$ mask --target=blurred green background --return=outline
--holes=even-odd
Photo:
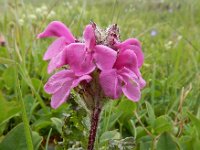
[[[51,0],[0,0],[0,28],[1,40],[5,40],[6,46],[0,46],[0,150],[55,149],[86,149],[89,125],[89,119],[76,94],[73,93],[67,103],[56,110],[51,109],[49,105],[51,97],[44,92],[43,86],[49,77],[47,73],[47,62],[42,60],[43,55],[49,45],[53,39],[37,40],[36,35],[42,31],[51,21],[56,20],[64,22],[77,37],[82,36],[82,32],[84,28],[91,20],[100,26],[104,28],[111,24],[117,23],[120,28],[121,41],[131,37],[136,37],[141,41],[145,58],[145,62],[142,68],[141,72],[147,84],[142,93],[142,99],[137,103],[133,103],[124,97],[107,103],[102,114],[97,136],[96,149],[122,149],[147,150],[152,149],[165,150],[199,150],[200,144],[200,50],[200,0],[101,0],[97,1],[89,0],[72,0],[74,1],[60,0],[53,1]]]

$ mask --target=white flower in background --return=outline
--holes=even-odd
[[[164,45],[166,49],[170,49],[172,46],[173,42],[171,41],[167,41],[169,42]]]
[[[23,20],[22,18],[18,20],[19,25],[22,26],[23,26],[24,22],[24,18]]]
[[[68,2],[64,2],[66,3],[64,4],[67,8],[68,6],[68,9],[72,9],[72,4]]]
[[[43,10],[42,15],[46,16],[48,13],[47,9],[46,11],[44,11]]]
[[[35,14],[31,14],[27,17],[31,20],[36,20],[37,18]]]
[[[48,19],[52,18],[56,15],[55,11],[52,10],[52,12],[51,10],[47,17]]]
[[[36,8],[36,14],[41,14],[42,13],[42,9],[40,8]]]
[[[177,39],[180,40],[182,39],[182,36],[180,34]]]
[[[47,6],[46,5],[42,5],[41,10],[43,11],[47,11]]]
[[[48,9],[46,5],[42,5],[42,6],[38,8],[37,7],[35,11],[37,15],[43,16],[48,14]]]

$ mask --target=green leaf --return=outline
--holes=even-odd
[[[154,110],[150,103],[147,101],[145,102],[146,106],[148,115],[148,121],[150,124],[154,124],[152,123],[154,122],[156,117],[155,116]]]
[[[107,131],[102,134],[100,138],[100,142],[104,142],[108,141],[112,139],[120,139],[120,137],[121,137],[119,132],[116,130],[112,130],[114,131]]]
[[[16,62],[10,59],[6,58],[0,57],[0,64],[10,64],[11,65],[16,64]]]
[[[191,137],[187,135],[185,136],[180,137],[179,141],[180,140],[182,150],[188,150],[192,149],[193,145],[192,147],[192,141],[193,141],[192,137]]]
[[[10,67],[6,69],[5,69],[2,76],[4,81],[4,83],[7,89],[14,89],[15,85],[15,78],[13,78],[14,71],[14,67]]]
[[[62,133],[62,129],[63,123],[61,119],[53,117],[52,119],[51,117],[51,120],[56,127],[56,128],[61,135]]]
[[[124,113],[117,108],[116,110],[116,106],[115,108],[113,104],[114,104],[114,103],[110,101],[110,102],[107,103],[104,107],[105,110],[104,110],[105,115],[104,119],[102,119],[101,127],[100,128],[100,132],[101,134],[106,131],[108,130],[112,130],[111,129],[121,116]],[[102,115],[103,117],[104,115],[104,114]]]
[[[192,114],[189,112],[188,111],[188,116],[192,122],[196,129],[199,135],[200,138],[200,120]]]
[[[23,124],[20,124],[17,126],[9,132],[3,140],[1,144],[0,145],[0,149],[11,150],[15,149],[16,150],[27,150],[27,146],[25,137],[24,133],[24,129]]]
[[[34,148],[34,150],[37,150],[39,147],[43,140],[42,136],[40,136],[38,132],[32,131],[32,137]]]
[[[135,103],[131,101],[126,99],[122,99],[118,105],[118,110],[123,112],[124,113],[133,115],[133,112],[136,110],[137,106],[136,108],[136,103]]]
[[[30,93],[30,89],[28,85],[25,80],[21,79],[23,80],[20,80],[20,84],[21,90],[22,91],[24,95],[28,93]]]
[[[140,140],[140,150],[150,150],[152,143],[153,140],[152,137],[151,137],[147,135],[147,136],[142,137]]]
[[[181,148],[183,150],[199,150],[200,145],[200,141],[196,135],[193,135],[193,137],[186,135],[187,136],[183,136],[180,138],[180,142]]]
[[[137,136],[136,134],[136,139],[139,139],[146,135],[146,132],[143,127],[139,126],[135,128],[137,129],[136,130]]]
[[[8,133],[0,144],[0,149],[3,150],[27,150],[27,145],[24,131],[24,127],[23,123],[22,123],[18,125],[14,128]],[[32,132],[33,140],[33,145],[34,143],[35,150],[37,150],[42,141],[42,137],[36,132]]]
[[[127,121],[133,116],[133,112],[135,111],[137,107],[136,108],[136,103],[131,102],[133,101],[128,100],[125,98],[123,98],[120,102],[117,107],[117,112],[122,113],[120,117],[120,121],[123,122]]]
[[[44,118],[36,120],[32,126],[34,127],[34,130],[38,131],[43,128],[45,128],[52,125],[52,123],[48,118],[46,119],[42,119]]]
[[[155,150],[177,150],[177,148],[176,144],[173,140],[170,134],[166,132],[164,132],[159,138],[157,145],[157,149]]]
[[[171,131],[173,130],[173,125],[171,120],[168,116],[162,115],[164,116],[161,116],[157,118],[156,119],[153,124],[153,128],[156,134],[160,134],[164,132]]]
[[[34,87],[38,92],[41,88],[43,88],[43,84],[42,81],[36,78],[32,78],[31,80]]]
[[[26,95],[24,98],[24,103],[25,105],[28,118],[30,119],[30,118],[32,114],[32,110],[33,112],[34,107],[36,107],[36,103],[33,102],[35,101],[32,95]]]
[[[6,122],[7,121],[11,118],[17,115],[20,111],[20,106],[14,101],[9,102],[6,100],[4,98],[0,90],[0,115],[1,113],[0,118],[0,125]]]

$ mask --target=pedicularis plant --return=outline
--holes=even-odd
[[[52,108],[56,109],[66,101],[72,89],[77,92],[84,101],[86,105],[91,112],[91,125],[88,143],[88,150],[93,150],[95,139],[100,114],[105,101],[109,99],[118,99],[123,94],[129,99],[135,102],[139,100],[141,96],[140,90],[145,86],[145,82],[142,77],[139,69],[142,65],[144,60],[140,42],[136,38],[131,38],[121,42],[119,38],[119,30],[117,25],[110,25],[106,30],[101,29],[93,22],[85,27],[83,34],[83,39],[81,40],[75,38],[67,27],[62,23],[58,21],[52,21],[43,32],[38,35],[38,38],[55,37],[57,38],[48,48],[44,56],[43,60],[50,60],[48,67],[48,73],[52,73],[54,70],[58,70],[55,74],[50,77],[44,88],[47,93],[52,94],[51,103]]]

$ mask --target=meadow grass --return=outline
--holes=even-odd
[[[47,73],[47,63],[42,60],[43,55],[52,39],[40,40],[36,40],[36,35],[42,31],[52,20],[59,20],[65,23],[71,30],[74,35],[82,36],[83,27],[92,20],[100,26],[104,28],[111,24],[117,23],[120,28],[121,40],[131,37],[137,37],[142,43],[143,50],[145,57],[145,61],[141,72],[147,84],[142,93],[142,99],[137,103],[132,103],[123,97],[118,101],[110,101],[105,107],[102,116],[98,133],[96,145],[96,149],[120,149],[119,145],[125,146],[129,139],[135,143],[127,149],[145,150],[149,149],[158,149],[162,150],[169,149],[198,150],[200,143],[200,61],[200,0],[180,0],[172,1],[168,0],[158,1],[133,0],[122,1],[124,0],[96,1],[89,0],[83,1],[78,0],[70,1],[59,0],[55,1],[39,0],[31,2],[27,0],[21,1],[7,1],[0,0],[0,31],[4,36],[6,40],[6,47],[0,47],[0,142],[1,140],[0,149],[11,149],[16,143],[15,139],[16,135],[15,128],[23,130],[22,137],[19,141],[27,141],[18,149],[47,149],[57,142],[57,149],[82,146],[83,150],[86,147],[88,131],[88,119],[84,110],[74,102],[73,95],[68,103],[63,105],[57,110],[52,110],[49,105],[51,97],[44,92],[43,87],[49,76]],[[60,136],[64,137],[63,143],[59,144],[62,140]],[[22,123],[24,128],[19,128]],[[133,136],[133,140],[129,138]]]

